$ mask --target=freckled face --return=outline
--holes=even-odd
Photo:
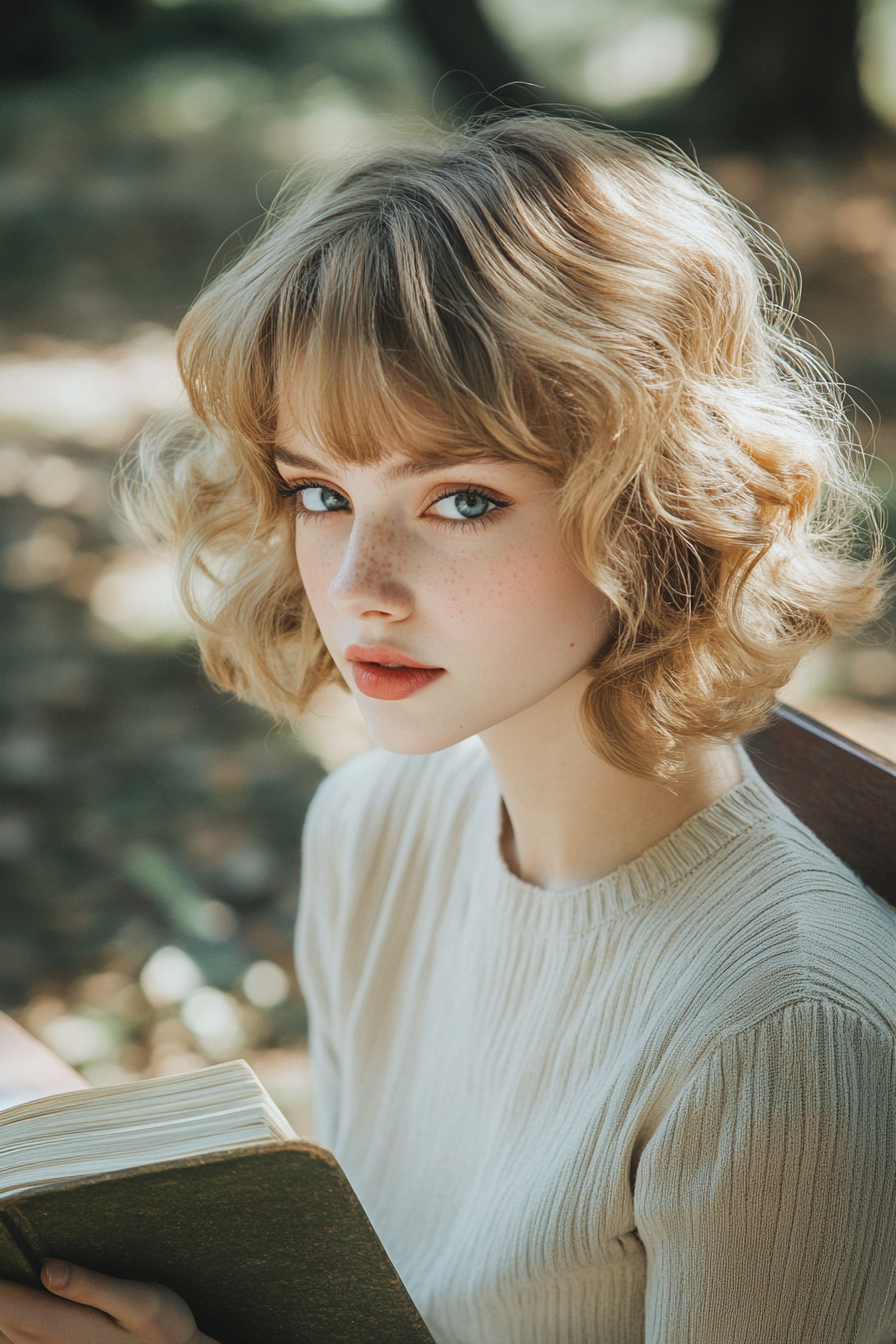
[[[277,467],[296,501],[296,553],[303,584],[327,647],[357,701],[372,737],[385,748],[405,755],[437,751],[521,713],[564,685],[590,662],[608,635],[608,602],[566,558],[559,531],[555,494],[546,476],[532,467],[502,461],[448,463],[419,470],[419,465],[397,454],[366,467],[325,459],[295,432],[280,435],[284,454]]]

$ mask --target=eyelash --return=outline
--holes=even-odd
[[[304,489],[311,488],[322,487],[323,483],[319,481],[309,480],[301,480],[291,485],[281,479],[277,481],[275,488],[280,496],[287,499],[298,497]]]
[[[428,508],[443,499],[466,493],[479,496],[496,507],[477,519],[449,519],[436,516],[435,520],[437,524],[446,526],[450,529],[462,528],[466,530],[476,529],[489,525],[487,520],[495,513],[510,507],[510,501],[499,496],[486,488],[463,484],[447,489],[430,501]],[[302,491],[311,488],[327,488],[322,481],[310,479],[303,479],[291,485],[281,481],[277,485],[277,491],[284,498],[294,500],[297,514],[306,522],[317,522],[333,514],[344,510],[320,511],[305,510],[300,498]]]
[[[452,530],[459,528],[469,531],[491,526],[490,520],[499,512],[510,507],[510,501],[483,487],[463,484],[444,491],[429,502],[428,508],[441,501],[459,494],[470,494],[484,499],[495,507],[476,519],[451,519],[435,516],[436,524]]]

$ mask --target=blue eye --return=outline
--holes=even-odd
[[[316,513],[342,511],[349,509],[349,502],[346,497],[333,489],[325,486],[306,486],[301,489],[300,493],[303,507],[309,512]]]
[[[466,521],[478,519],[501,505],[478,492],[466,490],[457,492],[444,496],[435,502],[432,508],[439,516],[456,521]]]

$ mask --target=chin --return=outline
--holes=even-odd
[[[445,749],[475,735],[477,729],[455,728],[430,722],[388,722],[389,715],[370,711],[369,704],[361,703],[361,710],[367,729],[376,744],[380,747],[395,754],[414,756],[434,753]]]

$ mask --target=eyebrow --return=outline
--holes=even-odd
[[[389,469],[386,476],[390,480],[402,480],[436,472],[464,465],[468,459],[444,458],[402,462]],[[286,465],[315,474],[328,474],[320,463],[296,453],[282,445],[274,445],[274,459]],[[479,462],[498,461],[497,458],[484,456],[473,459]]]

